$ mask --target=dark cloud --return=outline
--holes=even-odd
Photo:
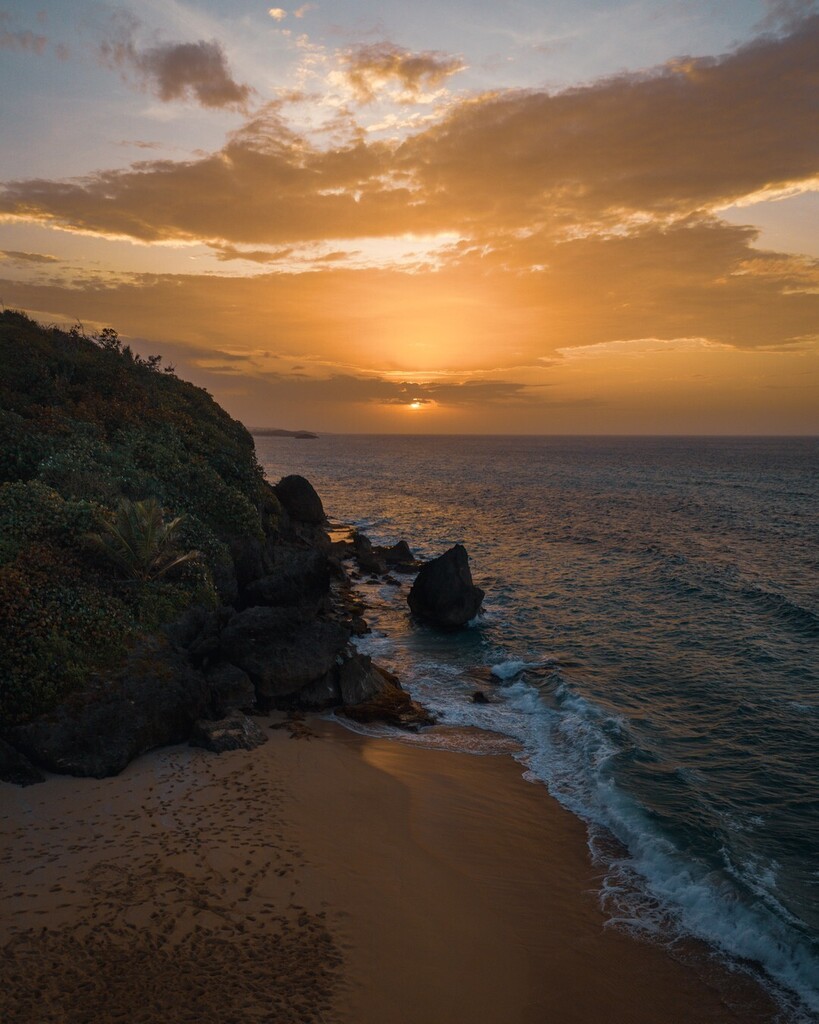
[[[348,374],[334,374],[325,378],[308,377],[300,374],[265,374],[265,381],[272,386],[288,389],[291,398],[300,396],[305,402],[356,403],[373,403],[398,406],[443,404],[449,406],[484,406],[496,404],[542,402],[542,388],[530,385],[500,380],[448,380],[431,382],[395,381],[379,376],[359,376]]]
[[[125,147],[131,147],[152,150],[156,150],[164,148],[162,143],[152,141],[136,140],[120,140],[117,145]]]
[[[167,43],[143,49],[138,48],[127,30],[117,39],[102,43],[101,54],[104,62],[126,74],[131,73],[136,75],[141,85],[155,94],[164,102],[192,99],[203,107],[244,109],[252,91],[249,86],[236,81],[231,74],[224,51],[217,41],[200,40],[196,42]]]
[[[273,251],[265,250],[242,250],[230,245],[211,244],[217,260],[225,262],[236,260],[245,260],[261,264],[274,263],[283,259],[290,255],[293,251],[292,246]]]
[[[357,47],[347,52],[344,59],[345,76],[361,102],[370,102],[375,98],[380,88],[389,83],[397,84],[404,94],[407,101],[411,102],[425,89],[438,87],[447,78],[465,68],[464,62],[459,58],[435,51],[412,52],[392,43],[384,41]]]
[[[0,257],[9,260],[17,262],[28,263],[47,264],[60,262],[58,258],[51,255],[10,250],[0,250]]]

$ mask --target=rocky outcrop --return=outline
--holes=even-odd
[[[254,721],[239,711],[235,711],[225,717],[215,721],[209,720],[199,720],[194,724],[190,742],[192,746],[201,747],[216,753],[240,749],[251,750],[267,742],[269,737]]]
[[[211,705],[210,689],[203,675],[191,668],[183,652],[173,647],[168,640],[155,639],[132,654],[117,678],[101,683],[95,690],[85,693],[81,702],[61,705],[48,715],[10,729],[6,739],[36,764],[58,773],[99,778],[117,774],[138,755],[154,748],[187,740],[194,722],[208,713]]]
[[[395,684],[387,682],[378,692],[369,699],[353,706],[342,706],[337,713],[354,721],[365,724],[375,722],[382,722],[399,728],[415,731],[435,723],[435,718],[421,706],[412,700],[406,692]]]
[[[337,621],[305,618],[293,608],[254,607],[235,614],[222,632],[220,640],[223,656],[248,674],[255,686],[257,698],[265,702],[281,697],[290,696],[322,679],[334,666],[337,658],[349,640],[349,631]]]
[[[410,608],[414,615],[432,624],[447,628],[455,628],[465,625],[478,613],[484,596],[484,591],[473,583],[466,549],[457,543],[453,548],[422,566],[407,598]]]
[[[230,710],[250,711],[256,706],[256,694],[254,685],[248,674],[237,666],[227,662],[220,662],[206,670],[205,676],[210,689],[211,705],[214,713],[218,716],[224,715]]]
[[[280,543],[272,549],[273,570],[250,583],[245,588],[243,602],[248,605],[289,606],[300,606],[317,612],[325,600],[330,588],[330,564],[325,553],[314,548],[300,548]]]
[[[379,575],[386,573],[387,569],[386,561],[376,550],[367,536],[357,531],[353,535],[352,539],[354,554],[359,566],[363,572]]]
[[[291,518],[306,524],[322,525],[326,522],[326,518],[321,499],[311,484],[303,477],[299,475],[290,475],[281,479],[273,488],[278,500]]]
[[[406,540],[400,540],[394,545],[387,547],[377,547],[376,551],[384,560],[389,568],[402,572],[413,572],[420,568],[421,563],[416,559]]]
[[[350,636],[370,631],[363,615],[367,607],[353,591],[348,574],[330,551],[322,503],[310,484],[300,476],[285,477],[275,489],[283,510],[263,537],[236,537],[229,543],[233,567],[219,593],[225,603],[216,608],[194,607],[133,651],[115,677],[98,679],[49,714],[6,730],[0,743],[0,778],[24,785],[43,780],[36,766],[71,775],[103,777],[119,773],[133,758],[156,747],[187,741],[216,751],[254,747],[268,738],[244,713],[268,708],[315,709],[338,707],[356,721],[384,721],[403,728],[417,729],[433,723],[431,716],[404,692],[396,678],[350,647]],[[472,586],[468,566],[452,565],[450,552],[423,570],[412,602],[445,617],[447,626],[472,617],[482,592]],[[404,540],[389,548],[375,548],[363,534],[355,534],[344,555],[355,555],[363,571],[385,575],[388,564],[401,569],[413,562],[412,552]],[[445,591],[443,598],[425,597],[421,605],[415,599],[431,588]]]

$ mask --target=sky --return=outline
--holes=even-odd
[[[0,302],[51,324],[81,323],[89,335],[110,325],[141,354],[158,353],[248,426],[342,432],[582,434],[816,434],[819,427],[819,7],[814,0],[405,0],[318,0],[280,8],[249,0],[0,0]]]

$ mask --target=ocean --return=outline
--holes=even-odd
[[[469,552],[474,581],[486,590],[483,613],[464,631],[443,634],[411,620],[406,603],[410,576],[398,587],[361,581],[373,633],[357,642],[359,648],[398,673],[405,687],[452,729],[419,740],[480,753],[498,750],[497,735],[508,738],[525,773],[586,823],[590,854],[604,873],[599,898],[611,925],[670,946],[693,936],[737,969],[754,972],[775,995],[788,1022],[807,1022],[819,1015],[819,505],[819,440],[806,438],[639,438],[326,435],[311,441],[258,436],[257,452],[270,481],[298,472],[313,482],[333,523],[356,525],[378,544],[406,539],[419,558],[433,557],[459,541]],[[474,704],[474,691],[483,690],[492,703]]]

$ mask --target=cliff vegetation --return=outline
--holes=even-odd
[[[213,608],[236,597],[237,583],[232,545],[274,531],[281,507],[257,464],[251,435],[202,389],[181,380],[157,357],[139,357],[109,328],[90,338],[78,326],[68,331],[39,325],[20,312],[6,311],[0,314],[0,661],[0,726],[24,721],[63,701],[95,673],[114,668],[142,638],[193,605]]]

